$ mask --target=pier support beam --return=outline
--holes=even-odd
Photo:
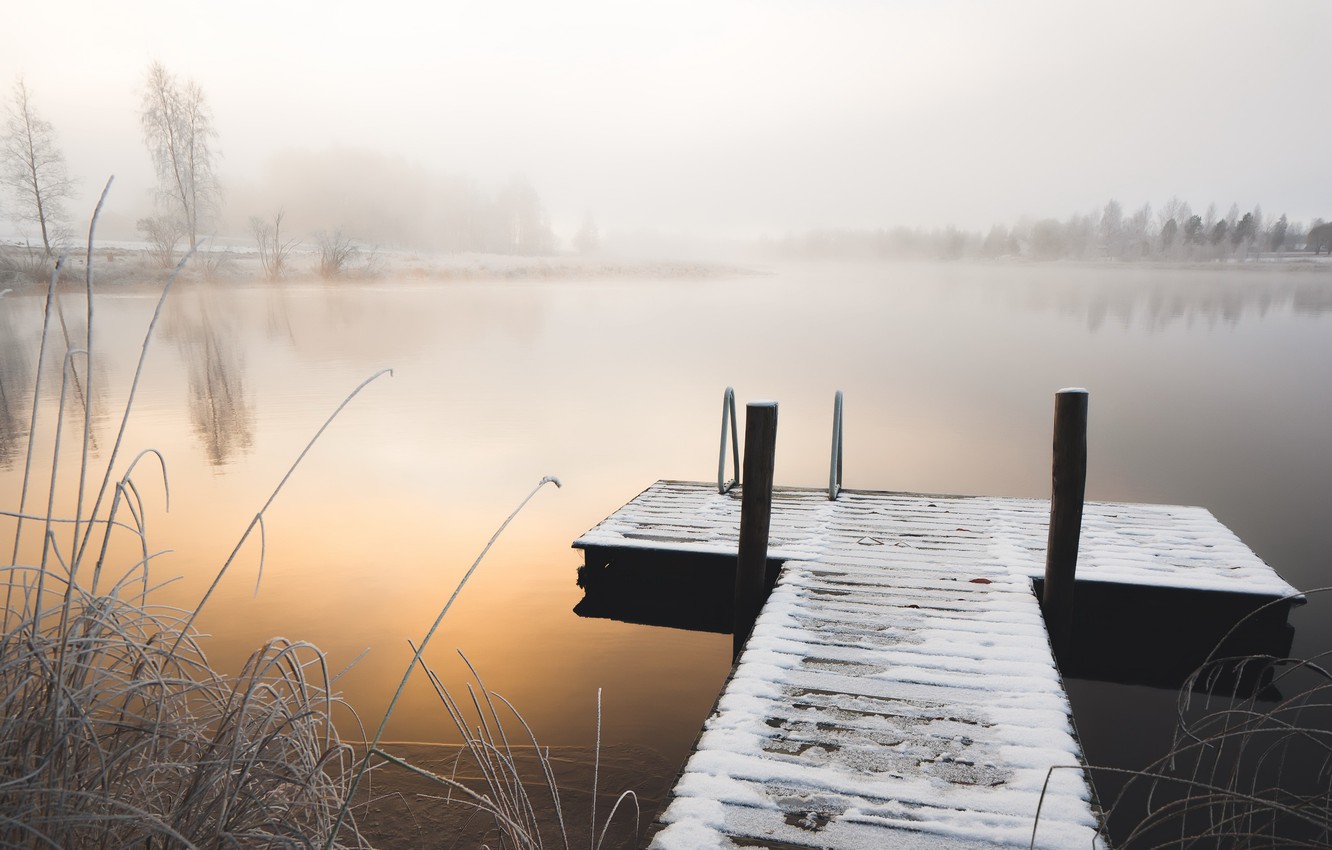
[[[749,403],[746,408],[745,441],[741,491],[742,495],[735,591],[734,628],[734,652],[738,656],[765,601],[767,552],[771,517],[778,405],[775,401]]]
[[[1067,653],[1071,644],[1075,579],[1085,493],[1087,444],[1088,394],[1084,388],[1061,389],[1056,395],[1054,427],[1051,507],[1042,606],[1047,628],[1056,657]]]

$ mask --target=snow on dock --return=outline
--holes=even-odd
[[[1045,848],[1097,847],[1096,820],[1068,705],[1030,579],[1043,573],[1048,501],[844,491],[835,502],[823,490],[775,489],[768,556],[786,563],[658,823],[650,846],[658,850],[743,847],[798,848],[985,848],[1030,846]],[[1296,592],[1202,508],[1086,503],[1078,579],[1281,596]],[[735,554],[741,504],[738,493],[719,494],[707,484],[659,481],[575,542],[580,549],[646,549]]]
[[[826,490],[775,487],[768,556],[772,560],[809,560],[819,557],[827,546],[826,531],[833,525],[852,527],[873,522],[877,532],[865,526],[858,544],[942,552],[969,551],[979,546],[1012,573],[1032,577],[1043,576],[1049,516],[1049,500],[967,496],[951,496],[843,490],[837,501],[828,501]],[[1078,580],[1251,594],[1276,598],[1298,593],[1205,508],[1087,501],[1084,508],[1077,572]],[[575,548],[629,548],[735,555],[741,502],[739,489],[722,495],[709,483],[658,481],[573,543]]]

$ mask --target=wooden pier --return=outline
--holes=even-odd
[[[842,491],[834,501],[825,490],[774,489],[766,557],[777,578],[720,697],[651,834],[652,849],[735,847],[802,848],[986,848],[1030,846],[1053,848],[1100,847],[1092,795],[1034,584],[1044,576],[1051,510],[1047,500]],[[1297,593],[1203,508],[1087,502],[1083,510],[1076,579],[1087,617],[1074,608],[1074,625],[1096,620],[1095,601],[1186,593],[1247,609]],[[739,490],[722,493],[709,484],[661,481],[653,485],[573,543],[585,551],[589,579],[625,553],[737,557],[742,497]]]

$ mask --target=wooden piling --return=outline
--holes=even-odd
[[[748,403],[746,409],[745,445],[742,475],[742,498],[735,587],[734,628],[734,650],[737,655],[744,644],[765,601],[767,552],[771,517],[778,407],[776,401]]]
[[[1052,490],[1042,606],[1049,634],[1056,656],[1067,652],[1071,642],[1075,579],[1083,512],[1086,477],[1088,394],[1084,388],[1061,389],[1056,395],[1053,442]]]

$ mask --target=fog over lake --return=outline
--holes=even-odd
[[[131,498],[151,549],[128,537],[111,548],[121,571],[152,564],[155,604],[193,608],[301,451],[350,392],[376,374],[309,449],[197,620],[210,663],[231,673],[273,635],[318,645],[347,704],[334,714],[343,737],[361,741],[387,709],[413,649],[491,536],[543,476],[552,476],[494,545],[423,657],[452,691],[466,694],[470,663],[556,753],[571,810],[585,823],[594,771],[601,771],[602,814],[622,787],[639,792],[646,825],[665,798],[732,665],[731,636],[577,616],[578,536],[658,479],[712,480],[723,392],[780,402],[776,483],[819,486],[827,482],[834,392],[844,391],[847,488],[1048,498],[1053,393],[1069,385],[1090,390],[1088,498],[1204,506],[1297,588],[1329,585],[1332,544],[1332,190],[1326,86],[1332,2],[1126,1],[732,2],[256,3],[190,9],[159,0],[16,4],[0,20],[0,491],[17,511],[30,442],[36,459],[24,509],[76,515],[85,402],[92,469],[109,460],[161,282],[194,246],[156,325],[117,463],[142,455]],[[1168,744],[1177,694],[1169,689],[1070,679],[1069,693],[1089,761],[1134,768]],[[380,846],[414,846],[460,827],[467,814],[416,798],[423,787],[389,778],[363,822]],[[417,672],[386,733],[415,762],[448,774],[458,737],[428,679]],[[1318,597],[1294,614],[1296,655],[1332,646],[1325,603]],[[63,255],[43,380],[34,390],[47,280]],[[27,522],[14,568],[43,558],[38,522]],[[93,257],[94,331],[86,360],[85,252]],[[107,185],[91,251],[90,220]],[[602,762],[594,759],[600,693]]]
[[[277,189],[294,158],[370,151],[434,174],[495,188],[519,174],[537,189],[566,248],[587,212],[613,233],[736,238],[818,227],[956,226],[977,229],[1021,218],[1087,212],[1116,197],[1127,210],[1179,196],[1197,207],[1263,204],[1270,217],[1327,218],[1327,181],[1319,172],[1332,122],[1315,82],[1323,77],[1332,9],[1320,0],[1297,0],[1272,7],[1233,0],[1133,1],[1102,7],[1045,0],[921,3],[728,2],[415,4],[391,1],[374,6],[237,3],[208,14],[150,0],[128,6],[86,2],[16,4],[0,37],[0,84],[23,74],[42,115],[54,125],[87,207],[109,174],[118,174],[125,230],[152,197],[153,176],[138,117],[146,67],[154,61],[200,86],[212,110],[226,198],[223,230],[242,235],[249,217],[304,202]],[[362,178],[348,169],[340,180],[354,188]]]
[[[669,786],[730,666],[730,637],[578,617],[574,538],[656,479],[706,480],[715,474],[721,390],[733,384],[741,401],[772,397],[780,402],[776,481],[817,486],[826,480],[833,390],[846,392],[846,485],[853,488],[1044,497],[1050,490],[1050,423],[1054,390],[1076,384],[1091,390],[1088,498],[1203,505],[1298,588],[1327,584],[1332,474],[1332,393],[1319,371],[1332,355],[1332,296],[1326,273],[1310,271],[1115,269],[1051,265],[803,264],[697,278],[427,283],[391,279],[356,285],[217,286],[187,281],[170,295],[126,443],[161,449],[171,478],[171,509],[146,473],[140,485],[161,575],[184,577],[163,591],[168,601],[195,601],[286,467],[348,390],[382,367],[395,373],[368,386],[325,434],[266,517],[264,575],[256,593],[258,550],[252,543],[201,619],[212,661],[232,667],[273,634],[312,640],[339,670],[370,648],[339,683],[362,718],[378,718],[417,640],[492,531],[543,475],[559,475],[564,487],[542,491],[501,539],[451,613],[427,658],[453,686],[466,678],[454,650],[463,650],[494,689],[514,702],[546,745],[590,747],[599,688],[611,782],[638,788],[650,810]],[[98,295],[94,400],[97,458],[106,452],[154,296],[121,290]],[[11,296],[0,300],[5,397],[22,398],[31,376],[41,299]],[[389,731],[395,741],[452,741],[434,696],[419,679]],[[1298,621],[1297,650],[1327,645],[1326,620],[1311,615]],[[22,457],[10,451],[0,476],[5,492],[16,492]],[[25,420],[7,425],[5,446],[21,445]]]

